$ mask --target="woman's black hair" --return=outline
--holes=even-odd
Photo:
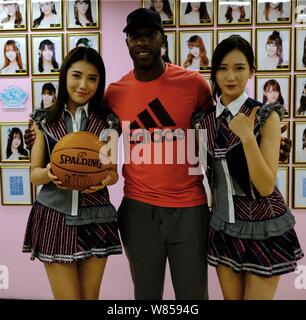
[[[15,135],[18,134],[20,137],[21,142],[19,147],[18,148],[18,153],[23,156],[28,156],[28,151],[24,148],[23,135],[21,130],[17,127],[12,127],[8,135],[8,139],[6,151],[6,155],[7,159],[12,155],[11,146]]]
[[[104,63],[99,53],[95,50],[91,48],[81,47],[76,47],[69,52],[66,56],[61,66],[59,77],[58,92],[56,103],[51,107],[51,111],[47,121],[56,122],[60,117],[68,100],[67,83],[67,75],[68,71],[73,64],[79,61],[85,61],[91,64],[96,67],[99,73],[99,83],[96,92],[93,97],[89,100],[88,113],[95,112],[98,116],[103,117],[103,113],[102,100],[104,95],[105,85],[105,68]]]
[[[57,60],[56,62],[55,52],[55,48],[54,44],[51,40],[47,39],[44,40],[39,43],[39,48],[40,52],[39,55],[38,68],[39,72],[43,72],[44,70],[43,65],[43,61],[42,52],[46,46],[53,51],[53,54],[51,62],[54,69],[58,69],[59,67]]]
[[[34,20],[33,24],[33,28],[39,27],[40,24],[44,17],[44,13],[41,10],[40,8],[40,11],[41,13],[39,17]],[[53,14],[57,14],[54,2],[53,1],[49,1],[52,2],[52,12]]]

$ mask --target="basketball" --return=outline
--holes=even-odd
[[[99,149],[103,146],[103,142],[99,141],[98,137],[93,134],[82,131],[80,132],[75,132],[68,134],[58,141],[54,147],[51,156],[51,165],[52,173],[57,176],[60,181],[62,182],[64,187],[76,190],[82,190],[95,185],[99,185],[106,176],[111,164],[102,164],[99,159]]]

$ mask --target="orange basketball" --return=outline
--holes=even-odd
[[[111,164],[101,164],[99,157],[99,149],[103,146],[103,142],[99,141],[98,137],[90,133],[81,131],[83,132],[75,132],[68,134],[57,142],[51,154],[51,163],[52,173],[57,176],[64,186],[70,189],[81,190],[88,188],[88,187],[101,184],[101,182],[106,176]]]

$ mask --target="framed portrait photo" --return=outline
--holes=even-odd
[[[32,80],[32,98],[33,112],[35,108],[36,109],[46,109],[51,107],[56,101],[57,96],[58,92],[58,79],[54,78],[35,78],[33,79]]]
[[[306,22],[306,0],[297,0],[295,1],[295,5],[296,5],[294,9],[295,17],[295,23],[298,24],[305,24]]]
[[[236,29],[225,29],[227,30],[221,29],[223,30],[217,30],[217,40],[218,44],[225,39],[231,36],[232,35],[239,35],[243,38],[247,40],[250,44],[252,47],[252,30],[250,29],[240,29],[242,30]]]
[[[282,195],[284,199],[287,206],[289,205],[289,168],[284,166],[280,166],[278,169],[276,180],[276,187],[278,188]]]
[[[304,167],[294,167],[293,170],[293,193],[292,191],[293,199],[293,208],[300,209],[305,209],[306,207],[306,168]]]
[[[291,24],[291,1],[284,0],[276,1],[256,0],[256,24]]]
[[[99,3],[99,0],[66,0],[66,29],[99,29],[100,27]]]
[[[294,117],[299,118],[306,118],[306,74],[296,74],[294,77],[295,81],[294,82],[295,91],[294,89]]]
[[[92,48],[96,50],[96,51],[100,53],[100,34],[97,32],[93,32],[89,33],[66,33],[67,51],[68,52],[71,50],[76,47],[81,46]]]
[[[0,76],[6,76],[10,75],[17,76],[23,76],[28,74],[28,44],[27,35],[15,34],[0,34]]]
[[[298,71],[305,71],[306,69],[306,28],[296,28],[295,31],[295,70]]]
[[[294,148],[294,163],[296,163],[301,164],[299,163],[305,164],[306,162],[306,121],[295,121],[294,124],[294,135],[293,140]]]
[[[253,1],[245,0],[236,1],[224,0],[218,0],[217,3],[218,14],[217,15],[217,25],[252,25],[252,7]]]
[[[31,205],[33,197],[32,188],[30,181],[30,166],[16,166],[1,166],[1,183],[2,205]]]
[[[142,6],[145,8],[153,10],[159,13],[164,27],[168,27],[175,26],[176,24],[176,1],[174,0],[142,0]]]
[[[165,62],[176,64],[177,63],[176,54],[176,31],[165,31],[165,41],[161,49],[162,57]]]
[[[45,1],[47,0],[30,0],[30,13],[31,11],[30,18],[31,30],[52,30],[63,29],[63,15],[62,0]]]
[[[59,74],[60,67],[62,63],[63,57],[63,38],[62,34],[31,34],[32,64],[32,75],[44,75],[48,74],[50,75]]]
[[[290,105],[291,79],[291,75],[282,75],[264,76],[258,75],[254,78],[256,79],[256,84],[255,91],[256,99],[264,104],[268,104],[270,103],[277,102],[284,106],[285,110],[285,117],[290,117]]]
[[[191,30],[187,31],[180,31],[180,40],[179,47],[180,65],[186,69],[202,72],[210,72],[211,68],[211,59],[214,47],[213,42],[213,31],[195,30]]]
[[[16,123],[10,123],[6,122],[4,123],[0,123],[0,128],[1,150],[1,162],[30,162],[30,156],[29,151],[25,148],[24,137],[25,130],[28,128],[28,123],[24,122]]]
[[[180,1],[179,14],[179,22],[180,26],[213,26],[214,8],[213,0],[206,0],[204,1],[196,1],[198,2],[190,1],[191,2],[184,1]]]
[[[287,71],[291,69],[291,28],[283,28],[281,29],[256,29],[256,61],[257,71]]]
[[[27,30],[27,0],[18,0],[14,1],[0,0],[0,31],[5,30],[14,30],[12,31]]]

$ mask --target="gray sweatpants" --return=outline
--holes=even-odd
[[[207,205],[184,208],[171,208],[155,206],[131,199],[124,198],[119,209],[119,227],[122,241],[129,261],[131,273],[134,285],[134,292],[136,300],[162,299],[164,284],[166,261],[168,259],[170,267],[171,276],[176,298],[181,300],[186,299],[208,299],[207,280],[207,258],[208,236],[209,213]]]

